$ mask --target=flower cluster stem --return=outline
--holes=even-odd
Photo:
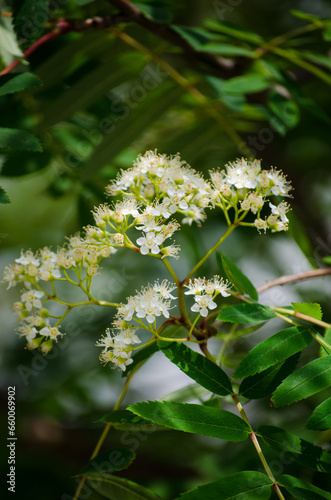
[[[246,414],[236,394],[232,394],[232,398],[242,418],[247,424],[251,430],[250,437],[259,457],[267,475],[273,483],[273,487],[279,499],[284,500],[285,499],[269,466],[261,448],[258,440],[256,435],[252,429]]]
[[[112,411],[118,410],[126,394],[129,387],[131,381],[134,375],[140,366],[139,363],[130,373],[128,376],[121,393]],[[96,457],[100,450],[105,440],[112,425],[112,422],[108,422],[105,426],[101,435],[94,449],[90,459],[91,460]],[[87,475],[83,475],[78,486],[74,496],[73,500],[78,500],[82,489],[87,479]]]
[[[214,245],[200,260],[193,268],[190,272],[182,282],[182,284],[184,284],[189,281],[189,280],[201,266],[213,253],[218,247],[231,233],[235,228],[237,226],[233,225],[230,225],[227,230],[222,236]]]

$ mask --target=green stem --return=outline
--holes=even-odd
[[[200,260],[182,282],[182,285],[189,281],[190,278],[212,254],[218,247],[231,233],[235,228],[237,226],[233,225],[230,225],[224,234],[216,243]]]
[[[318,29],[320,29],[324,26],[317,26],[313,24],[310,24],[294,29],[284,34],[278,36],[274,38],[268,42],[264,45],[255,50],[256,57],[260,57],[264,56],[266,52],[273,50],[277,46],[282,44],[294,37],[299,36]]]
[[[299,318],[327,329],[331,327],[331,324],[325,322],[318,319],[302,313],[289,309],[278,307],[272,307],[271,305],[271,309],[276,313],[278,312]]]
[[[239,412],[241,417],[246,423],[249,427],[251,431],[250,436],[260,459],[266,472],[266,473],[272,482],[273,483],[273,487],[277,495],[281,500],[285,500],[285,499],[280,490],[276,480],[265,458],[262,450],[258,441],[257,437],[252,428],[250,424],[246,414],[241,404],[238,399],[237,395],[233,393],[231,396]],[[200,345],[200,348],[207,358],[216,363],[214,358],[209,352],[207,348],[207,344],[205,343]]]
[[[64,313],[58,320],[54,325],[56,328],[61,322],[67,315],[71,310],[71,308],[69,305],[68,307]]]
[[[177,286],[179,285],[179,280],[175,272],[172,268],[172,267],[168,261],[166,257],[162,258],[164,259],[161,259],[168,271],[174,280]]]
[[[296,53],[292,52],[279,48],[272,48],[272,52],[284,58],[289,60],[294,63],[298,66],[303,68],[314,75],[322,80],[329,85],[331,85],[331,77],[326,73],[319,68],[310,63],[306,61],[301,59]]]
[[[130,373],[128,376],[122,391],[113,409],[114,411],[119,408],[125,396],[133,376],[136,372],[140,365],[139,363]],[[108,422],[105,426],[103,431],[91,456],[90,460],[93,460],[98,453],[112,425],[112,422]],[[78,486],[74,496],[73,500],[78,500],[81,491],[84,485],[88,475],[83,475]]]
[[[310,332],[313,337],[320,345],[324,347],[331,353],[331,346],[327,343],[323,337],[319,335],[312,331],[310,331]]]
[[[256,435],[253,430],[250,424],[246,414],[236,394],[232,394],[232,398],[237,407],[238,410],[242,418],[247,424],[251,430],[250,437],[261,461],[266,473],[270,479],[273,483],[273,487],[277,495],[281,500],[285,500],[285,499],[280,490],[276,480],[266,460]]]
[[[193,322],[189,331],[189,333],[187,339],[190,339],[195,326],[197,322],[200,317],[200,315],[199,313]]]

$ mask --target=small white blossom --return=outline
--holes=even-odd
[[[34,290],[30,290],[24,293],[23,293],[21,297],[21,301],[25,304],[25,308],[29,311],[34,307],[34,308],[41,309],[42,307],[42,303],[40,299],[44,296],[44,292],[42,291]]]
[[[160,234],[157,235],[153,232],[151,231],[147,233],[142,237],[141,237],[136,240],[137,244],[141,247],[140,252],[144,255],[148,254],[150,252],[155,255],[159,253],[160,253],[160,246],[163,242],[164,241],[164,237]]]
[[[15,258],[15,262],[24,266],[27,266],[31,264],[35,266],[39,266],[40,262],[38,258],[29,250],[24,253],[22,250],[20,258],[16,259]]]
[[[212,310],[216,308],[217,304],[212,300],[212,296],[210,295],[197,295],[194,297],[196,303],[190,309],[194,312],[198,312],[201,316],[206,317],[208,314],[208,309]]]

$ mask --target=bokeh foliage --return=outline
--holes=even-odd
[[[4,68],[46,34],[58,28],[60,18],[68,21],[69,30],[43,44],[10,73],[0,76],[0,113],[1,190],[1,260],[4,265],[13,260],[22,247],[36,249],[46,244],[55,246],[91,221],[91,208],[105,200],[104,188],[108,180],[115,177],[119,169],[129,167],[138,154],[153,148],[168,154],[178,153],[197,170],[206,171],[248,153],[282,169],[295,186],[291,235],[301,250],[278,239],[278,255],[271,249],[268,237],[248,235],[245,230],[233,239],[227,253],[245,262],[248,244],[251,253],[246,265],[258,270],[257,255],[264,255],[259,280],[298,270],[299,265],[318,267],[330,251],[330,121],[331,117],[330,70],[331,9],[328,2],[311,2],[309,12],[304,1],[237,2],[195,1],[174,2],[163,0],[133,2],[147,18],[147,24],[136,23],[124,12],[118,22],[111,24],[108,16],[119,16],[118,2],[99,1],[35,2],[27,0],[3,3],[2,10],[15,16],[0,18],[0,69]],[[111,320],[96,311],[78,313],[70,322],[74,333],[69,343],[52,358],[32,358],[12,332],[15,323],[8,310],[10,302],[15,300],[15,289],[4,298],[1,308],[4,316],[2,405],[6,407],[6,386],[17,384],[19,492],[29,480],[31,497],[55,499],[73,489],[68,477],[86,463],[101,428],[91,423],[112,406],[122,383],[114,373],[99,366],[94,342]],[[139,457],[130,469],[130,478],[152,487],[167,499],[188,488],[246,468],[258,469],[257,458],[229,445],[201,439],[192,440],[172,430],[139,442]],[[105,294],[120,301],[147,278],[152,279],[159,269],[139,256],[133,263],[120,254],[114,269],[110,261],[99,284]],[[203,240],[208,241],[223,222],[211,217],[210,227],[183,229],[181,239],[188,246],[187,257],[189,263],[203,254]],[[305,299],[305,294],[324,305],[324,320],[330,320],[327,292],[312,283],[294,297]],[[292,463],[285,469],[327,489],[325,477]],[[309,416],[309,401],[294,412],[290,407],[283,415],[294,427]],[[226,360],[231,368],[249,346],[242,340]],[[149,395],[137,387],[127,397],[132,403]],[[255,413],[265,414],[265,401],[255,401]],[[215,260],[204,268],[205,273],[214,272],[217,267]],[[26,366],[33,372],[24,372],[26,384],[17,366]],[[174,458],[171,451],[180,438],[178,453]],[[80,22],[87,19],[96,19],[92,27]],[[113,434],[114,445],[120,444],[121,435]],[[189,391],[180,400],[195,399]]]

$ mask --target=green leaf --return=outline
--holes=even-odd
[[[220,78],[212,77],[214,76],[205,75],[206,81],[210,84],[217,94],[219,98],[226,106],[235,111],[241,112],[246,101],[245,97],[242,95],[237,95],[229,94],[224,91],[224,85],[226,81]]]
[[[23,130],[11,128],[4,128],[0,127],[0,150],[23,150],[38,151],[42,151],[42,147],[38,139],[34,136],[28,132]]]
[[[242,328],[238,328],[234,333],[231,333],[231,337],[234,339],[241,338],[239,337],[245,336],[258,330],[263,327],[266,323],[267,322],[262,322],[254,325],[248,326]],[[227,337],[228,333],[220,332],[217,334],[217,338],[223,338]]]
[[[69,119],[76,111],[88,108],[93,103],[108,93],[114,88],[134,77],[142,71],[146,63],[146,56],[138,53],[126,53],[121,55],[115,54],[112,63],[112,71],[109,71],[109,64],[99,64],[91,71],[86,72],[71,85],[64,90],[57,99],[52,98],[42,102],[45,107],[43,118],[39,125],[39,129],[43,130],[61,121]],[[125,103],[122,104],[121,99],[114,97],[114,102],[113,109],[119,112],[119,119],[123,119],[127,112],[131,111],[130,106]],[[104,120],[104,127],[101,136],[107,141],[116,121],[116,116],[111,116]]]
[[[0,77],[0,96],[1,96],[21,91],[30,88],[34,86],[41,85],[41,82],[37,76],[31,73],[26,72],[16,75],[4,75]]]
[[[324,66],[328,68],[329,69],[331,69],[331,61],[330,57],[326,55],[320,54],[314,52],[304,51],[301,50],[300,52],[304,57],[306,59],[315,63],[315,64]]]
[[[243,379],[239,389],[239,393],[246,398],[251,399],[260,399],[269,396],[279,385],[295,368],[301,353],[296,353],[284,362],[273,366],[257,374]]]
[[[233,391],[230,380],[224,371],[220,367],[204,356],[192,350],[182,343],[170,342],[158,342],[159,347],[166,356],[183,372],[199,384],[213,393],[224,396],[232,393]]]
[[[111,500],[162,500],[159,496],[152,491],[136,483],[123,478],[110,475],[98,475],[94,476],[90,474],[87,477],[89,486],[90,486],[97,492],[105,498]]]
[[[231,500],[266,500],[270,498],[272,481],[264,474],[260,472],[250,471],[243,471],[222,478],[216,481],[200,486],[193,490],[183,494],[175,500]]]
[[[254,286],[249,279],[237,266],[228,256],[221,252],[217,252],[216,257],[221,270],[224,269],[226,276],[235,286],[240,294],[246,293],[254,300],[258,300],[258,295],[257,291]]]
[[[331,494],[311,484],[289,475],[282,475],[278,477],[278,484],[283,487],[292,495],[299,500],[331,500]]]
[[[309,329],[305,327],[290,327],[275,334],[259,344],[250,351],[240,364],[233,375],[233,378],[242,378],[259,373],[268,368],[285,360],[290,356],[300,351],[309,345],[313,339]]]
[[[236,304],[224,308],[220,312],[217,319],[227,322],[236,323],[254,323],[264,321],[276,317],[276,315],[272,309],[268,306],[260,304]]]
[[[266,444],[277,451],[281,452],[288,451],[296,462],[307,467],[320,472],[331,472],[331,454],[319,447],[314,445],[307,441],[287,432],[280,428],[272,426],[262,426],[258,428],[257,434],[262,437]]]
[[[290,10],[290,14],[297,18],[312,22],[313,24],[317,23],[318,25],[322,25],[322,20],[318,17],[308,13],[298,10]]]
[[[172,17],[171,13],[166,10],[159,7],[154,6],[145,4],[137,3],[136,2],[136,7],[138,7],[145,16],[150,19],[156,23],[167,23],[171,21]]]
[[[115,410],[108,413],[96,421],[99,422],[110,423],[133,424],[146,427],[146,425],[150,425],[153,423],[150,421],[142,418],[136,415],[134,415],[129,411],[124,409],[122,410]]]
[[[275,115],[285,124],[287,128],[291,128],[295,127],[298,123],[300,119],[300,113],[299,108],[295,102],[283,96],[276,92],[271,92],[268,97],[268,103],[270,108]]]
[[[302,367],[284,380],[274,393],[271,401],[273,402],[275,406],[284,406],[306,398],[325,389],[331,385],[331,356],[327,356],[325,357],[316,359]]]
[[[93,474],[98,473],[111,473],[122,470],[128,468],[131,464],[135,457],[135,453],[131,450],[126,448],[113,448],[113,449],[105,451],[101,453],[91,460],[76,476],[79,476],[91,473]]]
[[[129,410],[138,415],[161,425],[178,430],[186,432],[214,437],[234,442],[246,440],[251,431],[248,425],[239,417],[227,411],[193,404],[184,404],[172,402],[153,402],[142,402],[128,407]]]
[[[235,46],[229,43],[223,43],[211,42],[204,45],[200,50],[202,51],[225,56],[233,56],[256,57],[253,51],[243,48],[244,47]]]
[[[52,159],[50,150],[45,150],[41,152],[29,151],[12,151],[9,156],[7,154],[1,170],[1,175],[5,177],[12,177],[12,178],[30,174],[41,170],[49,165]]]
[[[5,204],[11,203],[11,201],[7,193],[3,187],[0,187],[0,203]]]
[[[51,11],[48,8],[49,0],[26,0],[22,1],[16,1],[14,4],[14,27],[19,39],[22,38],[27,41],[26,45],[29,46],[33,44],[40,36],[48,19],[48,16]]]
[[[323,357],[331,355],[331,350],[327,347],[323,345],[320,349],[321,357]],[[331,328],[328,328],[325,333],[324,337],[323,337],[329,346],[331,346]],[[317,332],[316,334],[319,336],[319,335]]]
[[[184,387],[177,390],[171,392],[162,397],[162,401],[169,401],[180,402],[182,403],[191,401],[195,399],[201,401],[205,397],[210,397],[210,392],[199,384],[193,383],[195,384],[190,384]]]
[[[291,303],[292,306],[295,312],[297,312],[310,316],[319,320],[322,320],[322,312],[320,304],[316,303]]]
[[[228,35],[234,38],[246,41],[251,42],[258,45],[263,44],[264,40],[261,36],[253,32],[250,32],[237,26],[233,25],[229,23],[224,23],[215,19],[206,19],[204,22],[205,26],[211,29]]]
[[[319,406],[316,407],[311,416],[308,420],[305,427],[308,429],[321,430],[319,431],[327,430],[331,429],[331,397],[322,402]]]
[[[323,35],[324,40],[329,42],[330,40],[331,42],[331,24],[329,24],[323,31],[322,33]]]
[[[125,409],[121,410],[112,411],[101,418],[96,422],[111,423],[114,428],[122,431],[127,430],[134,431],[134,432],[138,431],[151,432],[168,430],[166,427],[157,425],[149,420],[144,419],[140,417]]]
[[[133,361],[130,365],[128,365],[125,371],[122,375],[123,377],[127,377],[138,364],[143,363],[149,359],[151,357],[159,350],[159,348],[156,342],[155,342],[151,344],[138,350],[132,357]]]
[[[171,28],[190,44],[194,49],[198,51],[202,50],[204,46],[212,40],[211,34],[206,30],[202,28],[198,28],[176,25],[172,25]]]
[[[23,54],[18,44],[14,30],[12,19],[4,16],[0,16],[0,61],[2,60],[5,65],[9,65],[14,59],[19,58],[23,58]]]
[[[255,93],[260,92],[266,89],[270,86],[270,81],[266,77],[259,75],[252,75],[247,75],[234,77],[225,81],[223,88],[224,91],[229,93],[242,94]]]

